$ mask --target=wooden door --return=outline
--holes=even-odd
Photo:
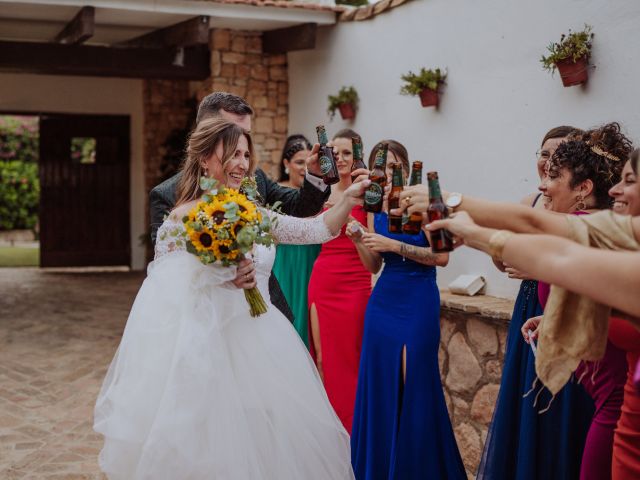
[[[40,122],[40,148],[39,171],[41,187],[40,212],[39,216],[40,226],[41,267],[130,265],[130,200],[129,195],[130,159],[129,116],[59,115],[42,115]]]

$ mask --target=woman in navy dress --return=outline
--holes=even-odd
[[[506,348],[500,389],[477,475],[477,480],[573,480],[579,478],[581,461],[585,440],[594,410],[593,402],[582,386],[575,381],[568,382],[551,403],[551,395],[537,383],[537,388],[532,390],[536,377],[534,355],[529,345],[523,339],[520,330],[526,320],[542,314],[537,291],[537,280],[523,279],[516,300],[506,342]],[[537,167],[540,180],[544,180],[546,164],[552,157],[557,147],[571,135],[578,135],[579,131],[571,126],[561,126],[551,129],[543,138],[538,155]],[[545,207],[545,199],[539,194],[524,198],[522,203],[537,208]],[[518,273],[508,268],[511,278],[523,278]]]
[[[385,267],[371,295],[366,312],[352,436],[352,462],[357,480],[466,479],[466,474],[457,446],[448,414],[439,374],[438,355],[440,332],[440,302],[435,267],[447,265],[448,254],[432,254],[424,232],[414,235],[388,233],[387,213],[369,214],[368,233],[362,233],[354,222],[346,229],[356,246],[365,267],[374,273],[380,270],[382,261]],[[394,163],[402,163],[406,176],[409,166],[406,149],[396,142],[388,141],[390,146],[387,161],[388,175]]]

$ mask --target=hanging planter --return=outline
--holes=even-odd
[[[338,108],[341,116],[343,120],[351,120],[355,118],[355,108],[354,104],[350,103],[343,103],[338,106]]]
[[[406,95],[419,96],[423,107],[437,107],[439,104],[439,90],[441,85],[445,84],[447,73],[438,68],[434,70],[422,68],[418,74],[410,72],[401,76],[401,78],[406,84],[401,88],[400,93]]]
[[[562,34],[559,43],[552,43],[546,48],[549,52],[549,56],[542,56],[541,61],[543,68],[549,71],[553,74],[556,69],[559,71],[564,87],[567,87],[584,84],[588,81],[589,60],[592,46],[593,35],[591,26],[585,24],[585,28],[579,32],[572,32],[569,29],[569,35]]]
[[[572,58],[561,60],[556,63],[556,67],[560,74],[564,86],[567,87],[584,84],[588,81],[588,56],[583,56],[574,62]]]
[[[328,113],[331,119],[333,119],[336,110],[338,109],[343,120],[352,120],[355,118],[358,106],[359,100],[357,92],[353,86],[349,87],[342,87],[337,95],[329,95],[328,98],[329,104],[328,109]]]
[[[439,94],[437,90],[433,90],[428,88],[425,88],[420,91],[419,95],[421,102],[422,107],[429,107],[433,106],[437,107],[439,104]]]

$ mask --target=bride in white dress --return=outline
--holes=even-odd
[[[243,291],[231,282],[236,276],[236,267],[204,266],[195,256],[176,246],[175,239],[183,228],[181,218],[201,196],[197,180],[203,173],[234,189],[239,187],[241,178],[255,170],[250,136],[232,123],[217,119],[201,121],[190,139],[176,208],[159,229],[154,262],[149,265],[148,274],[134,302],[118,351],[114,357],[97,400],[94,429],[106,438],[99,459],[100,466],[110,479],[197,480],[314,480],[353,479],[348,435],[330,405],[312,359],[289,321],[269,301],[267,313],[252,319]],[[312,220],[279,216],[273,233],[278,243],[323,243],[337,236],[368,181],[352,184],[339,204]],[[249,273],[243,285],[246,289],[256,284],[265,299],[269,300],[268,281],[276,249],[258,246],[254,249],[255,277]]]

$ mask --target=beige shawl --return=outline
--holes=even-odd
[[[539,329],[538,351],[535,364],[538,377],[554,395],[564,386],[578,366],[581,360],[594,361],[602,358],[606,349],[610,308],[585,297],[556,286],[552,286]],[[569,238],[582,245],[611,250],[639,250],[640,245],[635,239],[632,228],[631,217],[616,214],[608,210],[589,215],[576,216],[566,215],[570,233]]]

